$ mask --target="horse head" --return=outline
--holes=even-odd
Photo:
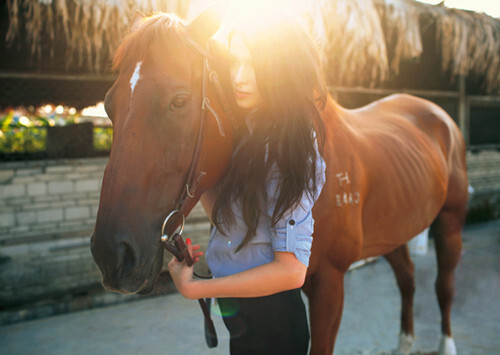
[[[113,123],[114,137],[109,160],[104,173],[99,208],[95,227],[91,240],[92,254],[103,275],[103,284],[106,289],[125,293],[150,292],[159,276],[163,262],[163,247],[160,239],[163,221],[168,214],[178,207],[179,199],[183,199],[182,210],[186,216],[199,199],[203,191],[211,187],[220,179],[230,161],[233,145],[233,134],[229,119],[228,106],[234,106],[234,101],[228,102],[219,96],[230,88],[228,67],[224,50],[209,40],[220,24],[213,20],[213,13],[205,12],[188,25],[174,15],[160,14],[142,20],[125,39],[115,54],[114,65],[118,72],[117,79],[106,95],[105,108]],[[189,174],[196,186],[186,186]],[[223,83],[215,88],[214,80]]]

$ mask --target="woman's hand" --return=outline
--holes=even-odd
[[[182,295],[186,298],[191,298],[189,291],[189,285],[193,280],[193,266],[189,267],[185,261],[179,262],[175,256],[173,256],[168,265],[169,272],[177,288]],[[194,263],[198,262],[203,253],[200,249],[202,247],[199,245],[192,245],[191,241],[188,237],[186,240],[186,245],[190,253]]]

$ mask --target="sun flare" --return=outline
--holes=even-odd
[[[220,0],[218,4],[221,8],[225,8],[231,14],[237,15],[241,18],[244,17],[248,19],[253,19],[256,25],[268,16],[274,16],[284,12],[290,13],[294,13],[298,15],[303,11],[307,2],[302,0],[255,0],[251,1],[245,0]]]
[[[259,32],[275,25],[284,14],[290,15],[299,19],[302,17],[303,13],[307,11],[305,7],[307,2],[300,0],[255,0],[251,1],[245,0],[219,0],[216,5],[224,19],[222,26],[216,36],[217,39],[222,40],[226,38],[229,28],[246,26],[248,30],[253,30]]]

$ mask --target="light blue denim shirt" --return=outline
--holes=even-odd
[[[274,258],[274,251],[293,253],[301,263],[308,266],[311,252],[312,236],[314,229],[314,221],[311,210],[320,194],[325,181],[325,162],[317,151],[316,170],[316,178],[317,190],[316,194],[312,199],[305,191],[299,205],[295,208],[286,212],[276,225],[272,226],[272,216],[278,195],[277,190],[277,179],[279,172],[276,165],[269,173],[267,189],[268,197],[264,213],[260,216],[255,236],[243,248],[236,252],[236,250],[246,235],[247,227],[242,217],[241,206],[238,202],[233,204],[233,210],[235,217],[235,223],[228,226],[225,235],[216,228],[212,229],[206,253],[207,263],[214,277],[220,277],[234,274],[271,262]]]

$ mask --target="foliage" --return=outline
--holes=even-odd
[[[37,116],[29,118],[24,115],[19,115],[19,112],[12,110],[0,116],[0,152],[5,153],[31,153],[46,150],[46,138],[47,132],[46,128],[49,124],[49,122],[46,118]]]
[[[113,131],[112,127],[95,127],[93,131],[94,133],[94,149],[101,151],[108,151],[111,149],[111,145],[113,136]]]
[[[45,152],[47,145],[47,128],[51,126],[64,126],[79,123],[83,121],[82,117],[73,109],[64,108],[60,106],[56,108],[50,105],[35,110],[32,106],[28,109],[21,108],[15,109],[9,109],[0,113],[0,154],[23,153],[30,153]],[[93,137],[94,149],[98,151],[107,151],[111,149],[112,135],[113,131],[111,127],[94,127],[93,132]]]

